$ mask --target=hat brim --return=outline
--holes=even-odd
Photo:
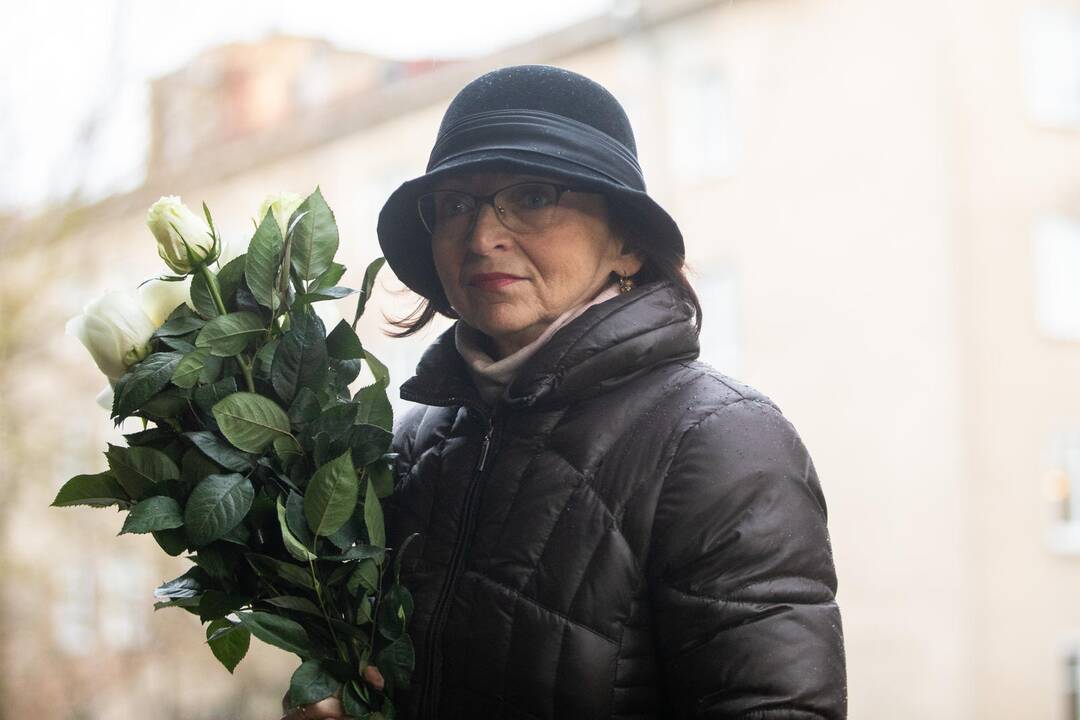
[[[378,239],[385,258],[397,277],[410,289],[433,302],[437,310],[448,311],[449,305],[435,269],[430,236],[420,219],[417,204],[419,197],[430,190],[442,178],[467,172],[497,171],[541,175],[569,182],[575,187],[605,195],[610,203],[616,203],[638,229],[640,238],[647,243],[675,251],[682,257],[685,253],[681,231],[668,213],[645,192],[627,187],[590,169],[574,163],[525,151],[487,150],[468,154],[446,162],[424,175],[404,183],[390,195],[380,213],[377,226]]]

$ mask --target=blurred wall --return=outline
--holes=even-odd
[[[181,194],[192,207],[205,199],[226,234],[244,240],[263,194],[281,189],[308,192],[318,184],[337,215],[349,285],[378,250],[373,228],[382,201],[397,184],[422,172],[442,111],[460,85],[488,68],[520,62],[547,62],[583,72],[611,88],[630,113],[650,190],[679,221],[705,308],[703,359],[772,396],[800,431],[813,456],[827,497],[847,643],[852,718],[1075,718],[1075,643],[1080,637],[1080,505],[1072,488],[1080,479],[1080,220],[1080,3],[1032,0],[846,3],[829,0],[618,2],[617,11],[490,57],[364,77],[382,79],[314,105],[274,105],[280,122],[190,150],[197,163],[150,169],[146,187],[77,212],[67,226],[47,232],[29,222],[4,251],[18,278],[3,289],[5,315],[17,319],[4,362],[7,463],[21,491],[5,529],[4,577],[7,701],[12,717],[26,713],[29,693],[47,689],[53,710],[37,717],[135,717],[138,703],[172,703],[177,717],[268,717],[293,665],[280,652],[253,652],[231,679],[199,644],[195,617],[148,613],[150,588],[184,568],[163,560],[147,538],[113,538],[120,523],[109,511],[44,509],[59,485],[73,474],[100,470],[109,422],[92,402],[101,382],[76,341],[59,339],[63,322],[95,294],[160,272],[142,214],[159,194]],[[433,332],[405,342],[383,339],[370,312],[364,340],[403,382]],[[386,273],[379,306],[396,313],[410,304]],[[192,90],[183,72],[161,81],[154,92],[169,98]],[[314,70],[292,76],[296,88],[321,81]],[[260,46],[231,48],[222,58],[268,52]],[[183,124],[161,117],[157,132],[183,132]],[[250,73],[274,65],[236,61]],[[84,595],[95,600],[90,614],[78,608]]]

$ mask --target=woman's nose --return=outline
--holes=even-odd
[[[481,203],[476,212],[476,216],[467,239],[469,250],[482,255],[494,249],[505,247],[508,231],[497,216],[498,211],[492,203]]]

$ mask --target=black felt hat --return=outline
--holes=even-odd
[[[384,256],[399,279],[414,291],[432,301],[440,311],[449,307],[435,270],[430,237],[419,216],[416,200],[440,179],[455,174],[488,170],[539,174],[563,180],[580,189],[601,193],[640,230],[638,234],[646,242],[674,249],[684,255],[683,237],[673,218],[647,194],[631,125],[621,105],[607,89],[582,75],[551,66],[529,65],[502,68],[488,73],[467,84],[456,96],[445,113],[424,175],[402,184],[387,200],[379,216],[377,232]]]

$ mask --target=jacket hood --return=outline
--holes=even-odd
[[[683,301],[671,283],[664,281],[641,286],[634,291],[592,307],[561,329],[523,366],[504,392],[501,402],[511,407],[548,407],[586,398],[610,390],[662,364],[695,359],[700,351],[693,319],[693,309]],[[429,405],[463,404],[479,408],[484,407],[454,342],[454,330],[452,326],[430,346],[419,362],[415,376],[401,386],[401,398]]]

